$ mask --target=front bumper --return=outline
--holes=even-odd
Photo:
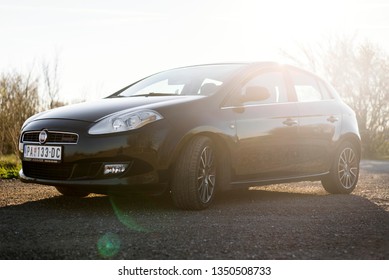
[[[138,193],[148,193],[157,194],[165,192],[168,187],[167,182],[161,182],[159,174],[156,172],[150,172],[148,173],[130,177],[118,178],[92,179],[76,180],[58,180],[34,178],[26,176],[22,169],[19,173],[20,180],[25,183],[34,183],[59,187],[66,187],[70,189],[76,189],[82,191],[93,193],[106,194]]]
[[[20,156],[22,160],[22,169],[19,174],[22,181],[28,183],[35,183],[79,189],[85,191],[97,193],[138,192],[138,191],[153,192],[163,191],[167,185],[167,167],[160,164],[163,144],[165,142],[166,126],[156,129],[153,124],[135,131],[104,135],[92,135],[86,134],[91,123],[69,120],[64,121],[52,120],[39,120],[29,124],[24,128],[22,133],[29,131],[38,131],[44,129],[48,131],[64,131],[78,134],[79,138],[76,144],[61,143],[63,151],[61,163],[42,162],[23,160],[23,137],[21,137],[21,147]],[[125,171],[117,174],[104,174],[104,166],[111,164],[125,164],[127,167]],[[49,146],[54,144],[44,143]]]

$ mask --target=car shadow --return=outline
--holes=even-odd
[[[365,198],[355,195],[328,195],[321,191],[307,193],[256,189],[224,192],[219,194],[211,208],[201,211],[185,211],[176,209],[170,199],[143,195],[129,196],[91,196],[84,198],[75,198],[58,196],[0,208],[0,259],[97,259],[104,258],[127,259],[277,259],[344,258],[380,258],[387,257],[387,250],[379,248],[387,245],[385,234],[388,228],[389,214]],[[372,255],[361,255],[358,245],[369,236],[375,247],[368,246],[378,252]],[[338,246],[350,246],[346,236],[353,236],[353,249],[347,255],[341,251],[338,256]],[[326,245],[334,248],[331,253],[321,248],[323,240],[319,238],[324,230]],[[115,242],[120,243],[120,252],[112,252]],[[302,237],[307,236],[319,236],[308,242]],[[344,240],[345,245],[327,245]],[[299,250],[308,243],[313,249]],[[277,239],[269,238],[278,235]]]
[[[240,208],[249,208],[255,206],[257,208],[285,205],[291,204],[294,207],[299,207],[299,203],[306,206],[312,204],[343,200],[344,202],[351,201],[358,199],[367,200],[367,199],[353,194],[347,195],[333,195],[327,194],[320,190],[307,193],[299,192],[258,189],[250,190],[244,189],[221,192],[217,194],[212,206],[207,209],[200,211],[188,211],[177,209],[174,205],[169,195],[157,196],[152,196],[143,194],[121,195],[92,195],[84,198],[70,197],[60,195],[40,200],[27,202],[22,204],[2,207],[0,210],[27,209],[34,211],[45,210],[51,212],[69,211],[77,213],[95,213],[96,211],[109,212],[115,211],[115,209],[122,209],[128,211],[140,211],[174,212],[178,211],[187,212],[204,212],[216,210],[230,209],[235,207]]]

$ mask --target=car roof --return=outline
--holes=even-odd
[[[236,65],[240,65],[244,68],[247,68],[247,70],[259,70],[262,68],[280,67],[283,68],[301,71],[317,76],[314,72],[307,70],[304,69],[300,67],[292,66],[294,65],[285,64],[273,61],[256,61],[252,62],[234,62],[212,63],[202,64],[183,66],[184,67],[172,68],[174,69],[187,68],[196,67],[211,66]]]
[[[270,61],[262,61],[264,62],[259,61],[257,62],[230,62],[212,63],[200,64],[184,66],[185,67],[178,67],[181,68],[195,67],[208,66],[229,65],[240,65],[244,66],[261,67],[277,66],[284,65],[279,63]]]

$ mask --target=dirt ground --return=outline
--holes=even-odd
[[[19,180],[0,180],[0,259],[389,259],[389,161],[365,161],[361,162],[361,172],[358,186],[351,195],[328,195],[317,181],[257,187],[247,191],[236,191],[219,194],[213,207],[203,211],[184,211],[175,209],[171,202],[165,199],[144,196],[122,197],[112,197],[92,195],[82,199],[62,197],[52,187],[22,184]]]

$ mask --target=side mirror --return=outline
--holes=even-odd
[[[250,86],[252,87],[247,87],[244,95],[241,96],[241,101],[242,103],[249,102],[257,102],[266,100],[270,98],[272,96],[271,95],[268,89],[264,87],[258,86]]]

